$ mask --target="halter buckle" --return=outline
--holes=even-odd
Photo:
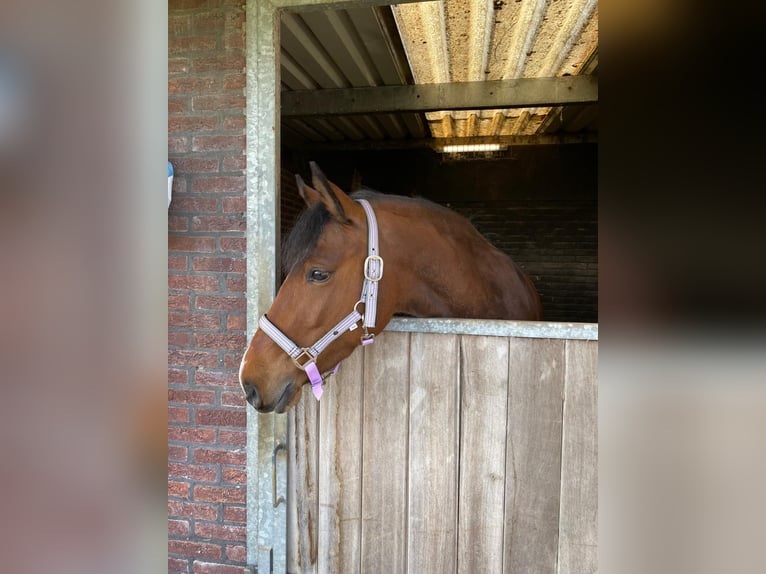
[[[383,260],[380,256],[374,255],[370,255],[365,259],[364,266],[364,274],[365,278],[369,281],[376,282],[382,278],[383,274],[384,264]],[[371,273],[371,268],[370,263],[374,261],[379,262],[379,270],[377,276],[373,277]]]
[[[315,360],[315,357],[310,353],[309,349],[305,347],[301,349],[301,353],[295,357],[292,357],[293,363],[300,369],[305,371],[305,367],[310,363]],[[300,361],[305,357],[306,361],[302,363]]]

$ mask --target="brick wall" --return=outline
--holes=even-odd
[[[580,322],[598,322],[598,237],[597,207],[595,201],[577,200],[552,202],[548,201],[519,200],[514,202],[453,202],[448,204],[451,208],[469,218],[479,231],[495,245],[510,255],[532,278],[540,295],[543,306],[543,319],[547,321]]]
[[[169,98],[168,155],[175,168],[173,197],[168,216],[169,237],[168,396],[168,571],[173,573],[220,574],[241,573],[246,560],[245,503],[245,403],[237,381],[237,369],[245,343],[246,316],[245,291],[245,136],[244,13],[242,0],[169,0]]]

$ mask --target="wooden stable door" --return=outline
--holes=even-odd
[[[384,332],[374,344],[354,352],[327,386],[320,404],[308,389],[288,420],[289,448],[287,571],[293,573],[516,573],[595,572],[597,564],[597,442],[596,381],[597,341],[400,332]]]

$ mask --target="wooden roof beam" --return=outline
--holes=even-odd
[[[503,136],[448,137],[434,138],[417,138],[397,140],[374,140],[331,142],[305,142],[304,144],[289,146],[290,148],[305,151],[349,151],[405,149],[418,149],[429,148],[439,152],[445,145],[489,144],[498,144],[510,147],[532,145],[564,145],[594,143],[598,142],[597,133],[583,133],[581,134],[546,134]]]
[[[554,106],[598,102],[598,78],[594,76],[565,76],[559,77],[434,84],[314,90],[286,91],[281,93],[281,112],[283,117],[299,117],[404,112],[421,112],[451,110],[471,110]]]

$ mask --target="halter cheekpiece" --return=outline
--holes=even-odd
[[[307,373],[312,387],[312,391],[317,400],[322,397],[324,378],[338,371],[339,364],[322,375],[315,364],[319,354],[347,331],[352,331],[356,329],[360,320],[362,329],[361,345],[365,346],[373,342],[375,335],[368,330],[375,327],[377,306],[378,283],[383,275],[383,260],[379,254],[379,248],[377,222],[374,212],[368,201],[360,199],[356,200],[364,208],[368,225],[368,254],[363,266],[364,280],[360,298],[354,306],[352,312],[343,319],[314,344],[309,347],[301,347],[296,344],[272,323],[265,314],[259,320],[259,328],[290,356],[296,366]],[[364,316],[357,310],[358,304],[364,304]]]

